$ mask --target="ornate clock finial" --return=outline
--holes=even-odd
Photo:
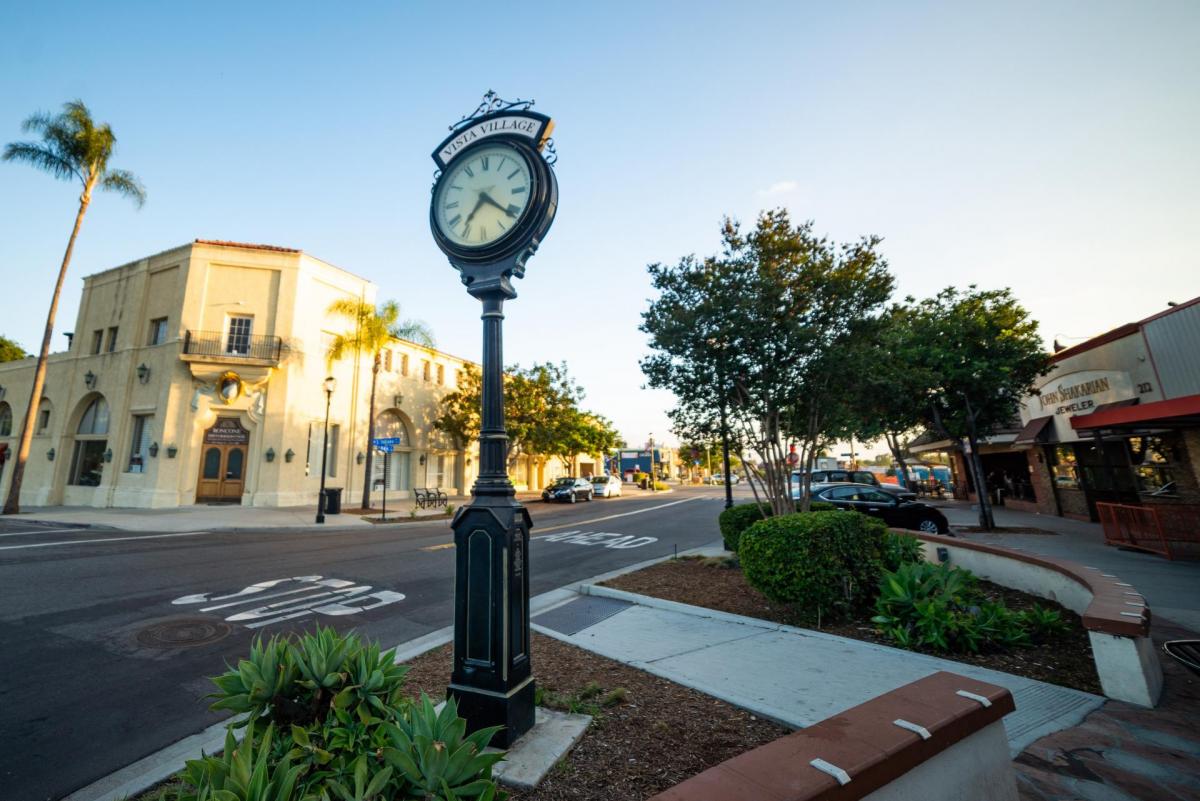
[[[448,130],[454,131],[480,118],[493,113],[512,110],[529,110],[535,104],[534,100],[524,100],[508,101],[504,100],[493,90],[489,89],[483,96],[483,100],[471,114],[464,117],[452,125],[448,126]]]

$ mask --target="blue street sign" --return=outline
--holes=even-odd
[[[401,444],[401,439],[397,437],[393,437],[389,438],[374,438],[372,441],[374,446],[378,448],[385,446],[393,446]]]
[[[375,450],[379,452],[386,453],[392,453],[394,449],[391,444],[375,444]]]

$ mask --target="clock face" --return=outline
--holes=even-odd
[[[505,237],[520,221],[529,204],[533,187],[530,168],[524,156],[516,149],[501,143],[477,148],[453,161],[439,182],[434,201],[434,219],[443,236],[460,247],[477,248],[489,245]]]

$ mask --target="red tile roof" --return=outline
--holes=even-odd
[[[298,249],[263,244],[243,243],[230,241],[216,240],[196,239],[194,243],[198,244],[262,250],[287,253],[297,253],[302,252]]]

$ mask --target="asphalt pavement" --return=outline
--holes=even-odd
[[[221,719],[208,710],[209,679],[246,654],[255,635],[310,630],[318,623],[361,633],[391,647],[451,624],[453,612],[454,545],[445,521],[342,530],[317,528],[259,531],[122,532],[0,519],[0,676],[4,726],[0,727],[0,797],[13,801],[57,799]],[[530,505],[534,523],[529,559],[533,595],[632,564],[711,543],[719,538],[716,520],[722,500],[720,488],[687,488],[664,495],[635,495],[572,505]],[[569,532],[615,536],[561,537]]]

